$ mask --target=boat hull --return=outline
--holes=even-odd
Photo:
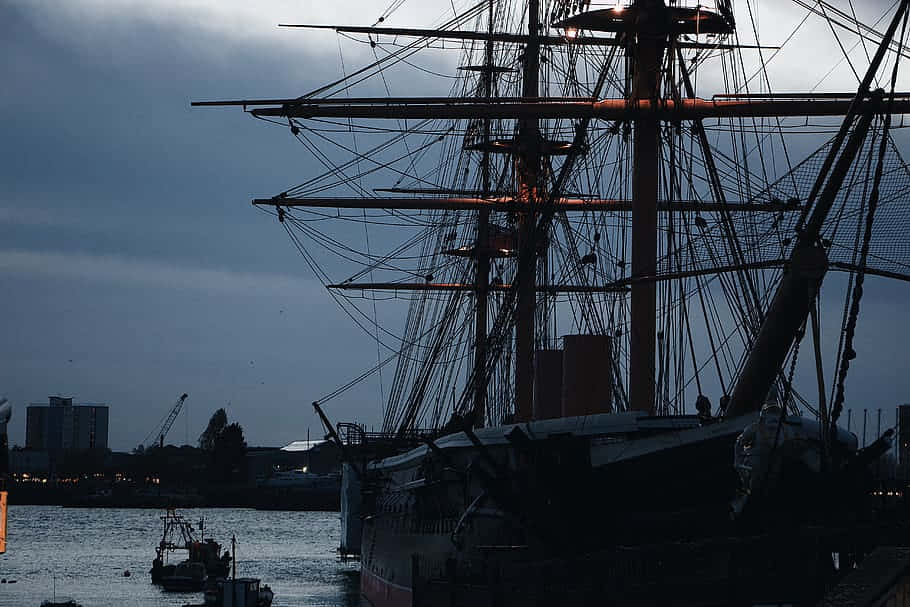
[[[589,425],[589,433],[560,433],[558,425],[537,426],[533,423],[521,426],[479,431],[481,447],[455,439],[437,441],[436,450],[418,450],[372,464],[368,474],[361,554],[361,593],[375,607],[435,604],[440,588],[460,584],[473,588],[502,588],[528,583],[520,581],[542,564],[596,554],[616,545],[719,533],[729,520],[729,504],[737,484],[732,459],[734,440],[749,419],[725,426],[701,427],[689,420],[675,430],[659,431],[629,417],[604,421],[611,431],[600,433]],[[582,587],[587,580],[575,579],[571,568],[556,566],[564,573],[560,585]],[[510,435],[504,442],[496,437]]]
[[[369,603],[373,607],[411,607],[413,603],[412,588],[391,582],[368,570],[362,570],[361,575],[361,594]]]

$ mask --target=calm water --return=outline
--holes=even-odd
[[[148,573],[161,532],[160,511],[132,509],[86,509],[32,506],[13,506],[9,508],[8,552],[0,557],[0,579],[15,580],[16,584],[0,583],[0,607],[39,607],[42,600],[52,597],[55,578],[57,597],[71,597],[86,607],[179,607],[187,603],[202,603],[202,594],[165,593],[151,583]],[[358,604],[358,565],[338,563],[335,550],[339,543],[340,524],[337,513],[307,512],[270,512],[245,509],[189,509],[180,511],[192,522],[205,517],[206,534],[229,546],[232,532],[237,536],[237,575],[257,577],[271,586],[275,594],[274,606],[334,605],[353,607]],[[123,578],[124,569],[133,574]]]

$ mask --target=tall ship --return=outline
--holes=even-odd
[[[866,445],[840,426],[866,289],[910,278],[908,173],[897,130],[910,107],[910,95],[900,92],[902,60],[908,56],[905,0],[863,22],[851,3],[652,0],[597,2],[570,0],[446,2],[432,27],[401,27],[405,0],[385,6],[372,25],[286,24],[307,31],[332,29],[346,45],[363,44],[336,80],[299,97],[199,102],[195,105],[232,105],[287,130],[310,155],[316,175],[252,204],[274,217],[331,296],[377,347],[377,364],[313,404],[344,453],[343,551],[361,555],[361,595],[374,607],[417,605],[648,604],[661,592],[692,604],[746,604],[757,601],[811,602],[867,549],[842,529],[875,523],[869,503],[869,464],[889,448],[889,432]],[[381,431],[330,421],[329,402],[377,375],[385,406]],[[823,90],[828,71],[851,74],[848,89]],[[772,77],[796,74],[801,90],[774,87]],[[821,45],[819,32],[832,35],[836,44]],[[862,402],[861,385],[850,396]]]

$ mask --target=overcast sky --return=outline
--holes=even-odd
[[[0,0],[0,306],[0,393],[15,403],[9,442],[24,445],[25,405],[58,394],[110,405],[110,445],[116,449],[131,449],[147,436],[182,392],[188,392],[189,417],[178,420],[170,440],[194,442],[212,411],[229,403],[228,416],[244,425],[249,444],[278,445],[321,431],[308,403],[375,363],[377,350],[321,290],[273,219],[251,208],[250,198],[271,195],[318,172],[286,130],[271,128],[234,110],[190,110],[189,100],[299,95],[340,75],[339,45],[335,34],[276,29],[277,22],[372,24],[389,2],[250,2],[219,0]],[[877,316],[868,341],[880,362],[902,357],[909,336],[902,307],[908,291],[889,287],[868,305]],[[374,385],[368,385],[333,404],[333,418],[377,423],[381,409]],[[910,384],[892,364],[885,370],[869,366],[877,390],[869,407],[890,407],[910,397]],[[450,2],[410,1],[390,24],[419,25],[434,21]],[[780,69],[784,90],[805,84],[804,67],[791,60]],[[368,52],[349,44],[343,48],[348,70],[369,60]],[[421,94],[404,79],[392,77],[393,93]],[[803,60],[833,64],[836,48],[829,45],[821,55]],[[793,23],[802,14],[789,3],[784,14]]]

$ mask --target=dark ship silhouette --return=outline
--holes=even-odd
[[[907,248],[897,226],[906,225],[908,171],[890,134],[892,116],[908,112],[910,98],[894,89],[904,48],[906,3],[900,2],[884,35],[856,25],[878,45],[855,93],[773,93],[760,40],[741,42],[730,1],[698,3],[638,0],[601,7],[588,2],[531,0],[523,4],[481,1],[435,29],[331,26],[342,35],[365,36],[377,61],[299,98],[205,102],[196,105],[238,105],[259,118],[285,125],[328,171],[255,205],[274,214],[310,266],[352,318],[393,353],[358,381],[396,361],[382,432],[330,422],[320,406],[349,387],[343,387],[314,405],[344,454],[343,551],[360,554],[362,594],[371,605],[648,603],[660,596],[704,604],[781,599],[810,602],[868,549],[844,529],[874,523],[867,501],[870,463],[889,447],[889,434],[861,450],[855,436],[837,427],[866,275],[908,280]],[[465,56],[450,97],[353,97],[348,89],[402,61],[433,43],[456,43]],[[819,296],[826,275],[835,270],[849,273],[833,386],[829,397],[820,352]],[[783,127],[792,116],[822,119],[830,139],[797,165],[785,141],[800,130]],[[811,403],[794,388],[794,371],[804,337],[814,343],[819,395]],[[330,233],[324,224],[356,222],[405,234],[383,255],[346,227]],[[378,292],[408,300],[407,320],[398,333],[381,328],[375,308]],[[758,53],[760,92],[751,92],[743,53]],[[726,80],[699,75],[713,58],[726,70]],[[322,266],[312,247],[337,254],[344,261]],[[342,283],[328,280],[346,264],[361,267]],[[368,190],[374,173],[385,173],[396,183]],[[355,196],[325,196],[333,187],[354,190]],[[699,88],[722,89],[710,99],[697,96]]]

